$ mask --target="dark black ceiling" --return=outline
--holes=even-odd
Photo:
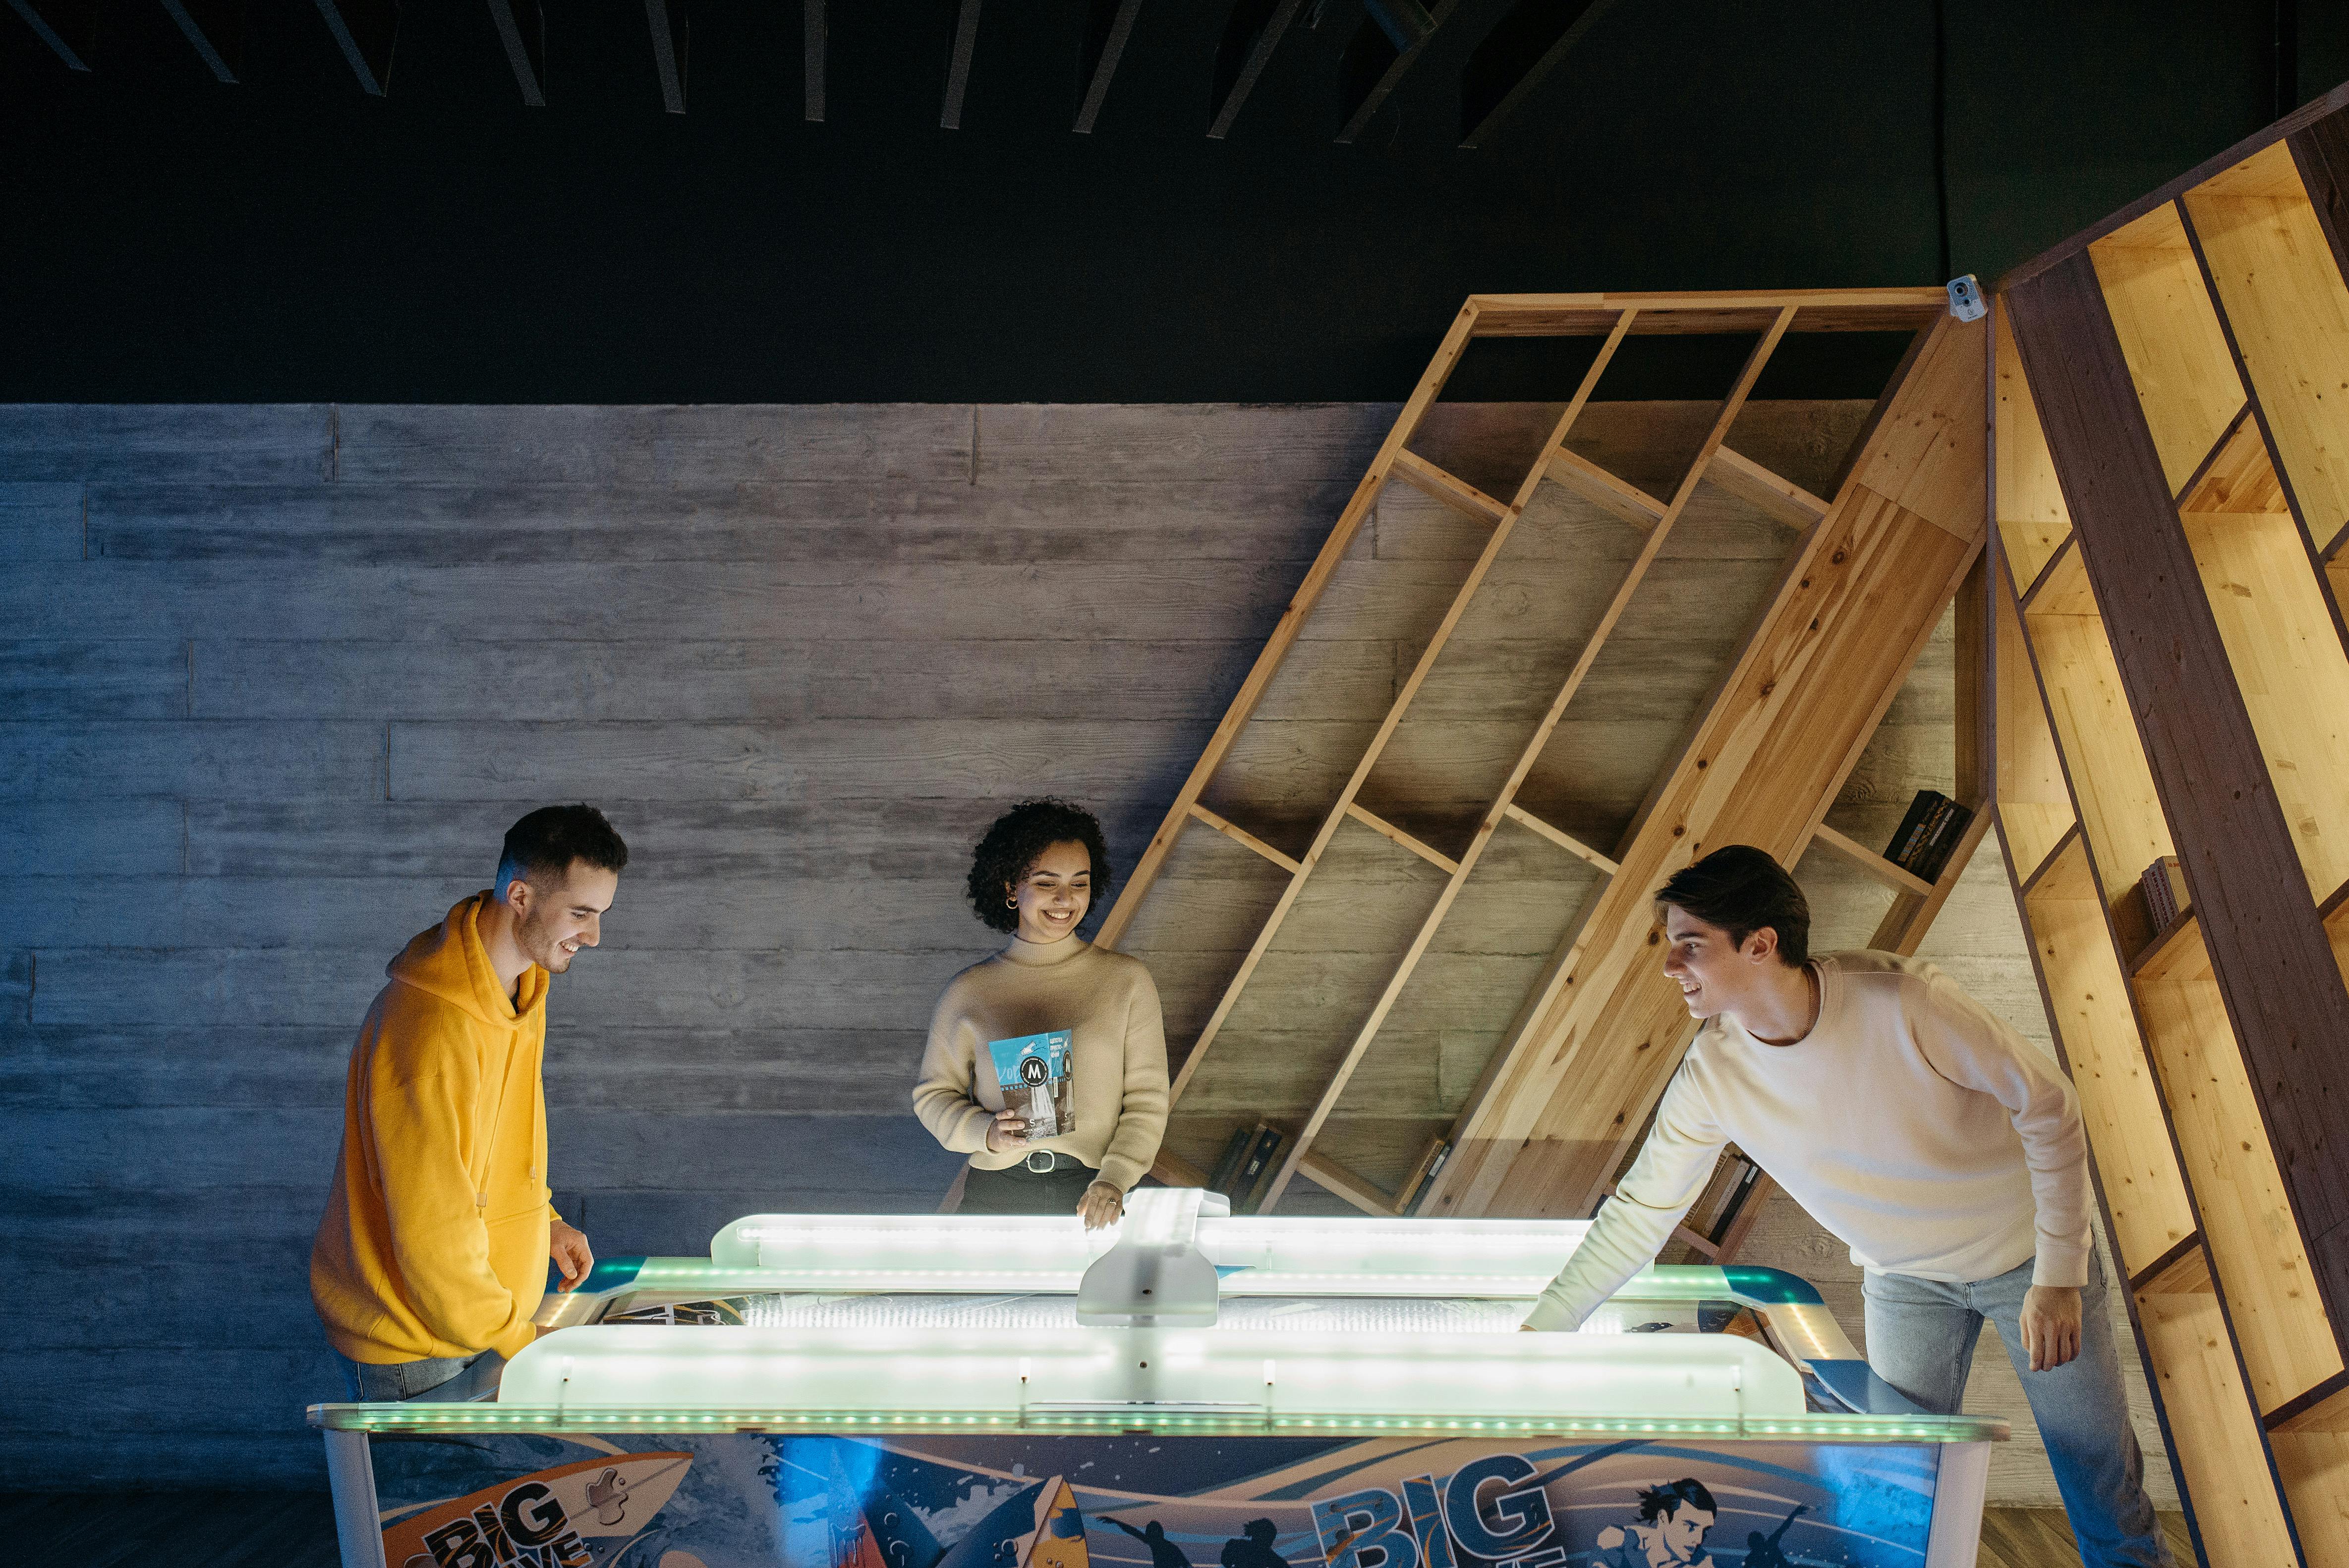
[[[15,15],[0,16],[0,295],[8,303],[0,400],[1285,400],[1398,397],[1469,291],[1933,284],[1949,269],[1992,276],[2349,75],[2349,7],[2044,0],[1950,5],[1942,33],[1947,234],[1936,169],[1937,11],[1932,0],[1619,0],[1481,150],[1460,150],[1464,87],[1489,100],[1495,29],[1536,33],[1577,0],[1461,0],[1360,142],[1334,143],[1364,0],[1307,0],[1224,140],[1206,136],[1232,0],[1144,0],[1094,134],[1072,135],[1088,8],[1078,0],[985,0],[959,130],[938,127],[957,10],[945,0],[832,0],[826,120],[803,120],[800,0],[693,6],[686,115],[664,113],[643,0],[546,0],[546,108],[525,108],[484,0],[407,0],[387,97],[363,95],[312,0],[253,0],[241,86],[215,83],[157,0],[108,0],[90,73],[70,73]],[[1864,377],[1828,355],[1793,394]],[[1536,377],[1505,369],[1475,391],[1532,396]],[[1645,389],[1672,392],[1670,356]]]

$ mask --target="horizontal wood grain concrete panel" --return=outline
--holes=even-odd
[[[345,404],[337,407],[336,479],[342,483],[407,482],[632,484],[906,479],[969,481],[975,413],[970,405],[461,406]]]
[[[381,797],[384,786],[384,726],[353,721],[267,723],[180,720],[0,723],[0,799],[96,800],[132,797],[360,799]]]
[[[823,565],[1045,563],[1185,559],[1308,562],[1354,490],[1354,480],[1223,480],[1188,484],[1137,483],[1107,474],[1007,488],[973,488],[965,479],[782,483],[718,479],[690,485],[484,481],[251,485],[99,485],[89,487],[86,552],[79,487],[50,487],[71,495],[70,557],[128,562],[261,561],[373,566],[782,561]]]
[[[14,721],[191,717],[191,645],[184,640],[93,640],[60,639],[0,641],[0,712]]]
[[[0,683],[15,683],[33,696],[102,717],[106,702],[129,703],[132,672],[151,669],[151,702],[192,702],[195,717],[469,719],[525,695],[533,721],[1029,717],[1042,708],[1069,718],[1119,720],[1221,717],[1258,652],[1246,640],[1168,641],[1039,637],[1027,640],[861,642],[772,640],[269,641],[195,639],[191,644],[0,645]],[[1264,710],[1266,717],[1307,716],[1333,702],[1381,710],[1394,694],[1392,644],[1328,645],[1349,651]],[[26,647],[21,676],[12,671],[10,647]],[[153,648],[152,660],[101,651]]]
[[[494,789],[564,798],[672,799],[829,798],[868,790],[881,780],[900,796],[992,794],[1009,799],[1051,790],[1082,798],[1171,792],[1213,727],[1204,719],[1114,725],[1050,718],[880,721],[812,720],[796,724],[589,723],[398,723],[390,726],[390,798],[402,800],[474,799]]]
[[[179,483],[323,481],[333,474],[334,413],[328,405],[164,405],[0,404],[0,482],[100,480]]]
[[[1155,404],[1152,405],[983,405],[978,410],[978,482],[981,487],[1076,477],[1183,482],[1207,480],[1309,480],[1351,484],[1361,477],[1400,408],[1383,404],[1280,405]]]
[[[79,561],[85,556],[84,486],[78,482],[9,481],[0,478],[0,561]],[[0,455],[0,473],[5,473],[6,458]]]
[[[631,876],[959,878],[968,872],[971,850],[992,820],[1019,797],[994,792],[914,799],[870,789],[844,797],[782,801],[702,799],[651,800],[598,797],[597,801],[631,848]],[[376,801],[194,802],[188,809],[189,867],[195,876],[448,877],[461,892],[489,885],[504,830],[522,814],[551,799],[535,789],[495,784],[472,800]],[[1124,866],[1158,824],[1163,809],[1154,800],[1094,798],[1113,853]]]
[[[185,807],[175,799],[111,799],[97,810],[84,799],[10,799],[0,812],[0,863],[20,876],[162,875],[181,872],[186,861]]]

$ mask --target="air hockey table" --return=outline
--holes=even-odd
[[[1809,1284],[1767,1268],[1654,1266],[1637,1276],[1574,1335],[1515,1332],[1531,1301],[1583,1237],[1587,1222],[1238,1217],[1195,1189],[1142,1189],[1116,1230],[1087,1235],[1075,1218],[752,1215],[721,1230],[706,1258],[603,1259],[577,1291],[546,1297],[543,1337],[511,1363],[493,1402],[320,1405],[308,1413],[325,1439],[345,1568],[1971,1568],[1997,1421],[1923,1413],[1868,1372]]]

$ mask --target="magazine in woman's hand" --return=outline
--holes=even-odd
[[[1007,1107],[1019,1112],[1027,1122],[1027,1138],[1038,1140],[1073,1132],[1075,1126],[1071,1076],[1071,1031],[1057,1031],[988,1042],[988,1047]]]

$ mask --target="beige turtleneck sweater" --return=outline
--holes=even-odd
[[[1071,936],[1043,945],[1015,937],[1004,951],[961,972],[948,984],[936,1006],[911,1101],[917,1118],[947,1150],[969,1154],[972,1167],[998,1171],[1018,1163],[1031,1150],[1048,1150],[1070,1155],[1100,1171],[1100,1179],[1128,1191],[1148,1171],[1158,1150],[1167,1121],[1170,1090],[1160,1003],[1149,973],[1140,961]],[[988,1126],[1005,1103],[986,1049],[990,1042],[1064,1029],[1072,1032],[1071,1071],[1076,1130],[999,1153],[986,1150]]]

